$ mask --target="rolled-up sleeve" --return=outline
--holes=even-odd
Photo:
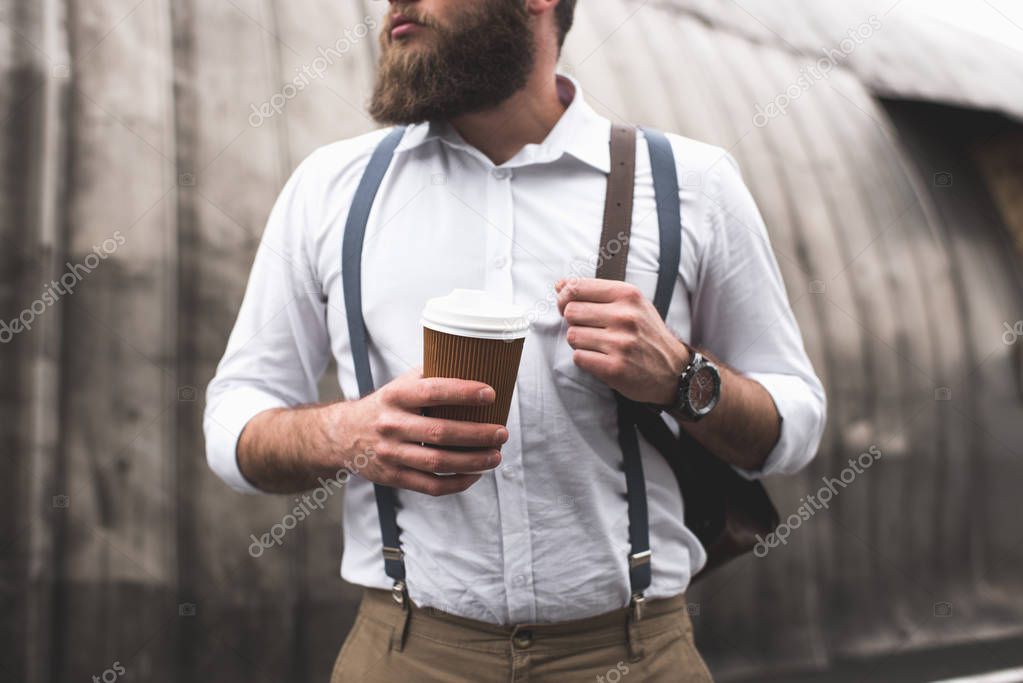
[[[711,172],[705,194],[706,215],[704,225],[707,229],[693,300],[693,341],[742,374],[760,383],[771,396],[781,418],[780,437],[759,471],[736,470],[750,478],[795,473],[810,462],[818,450],[824,428],[826,412],[826,395],[806,352],[762,218],[733,158],[726,155]]]
[[[315,401],[318,396],[317,385],[329,359],[329,339],[326,324],[326,301],[306,248],[306,229],[315,218],[315,202],[310,199],[311,190],[305,178],[310,161],[306,160],[295,172],[281,193],[272,211],[257,252],[241,307],[225,351],[214,378],[207,387],[204,427],[208,465],[233,490],[246,493],[260,492],[241,473],[235,454],[241,432],[253,417],[269,409],[294,406]]]

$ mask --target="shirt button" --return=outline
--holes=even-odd
[[[503,269],[508,263],[508,259],[504,256],[499,256],[493,260],[493,264],[494,268],[499,269]]]
[[[495,168],[492,173],[494,178],[500,180],[508,179],[512,177],[512,170],[505,168]]]

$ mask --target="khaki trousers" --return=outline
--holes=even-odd
[[[585,619],[554,624],[497,626],[455,616],[430,608],[402,607],[385,591],[366,589],[354,626],[343,645],[333,671],[331,683],[408,683],[426,682],[449,683],[477,683],[594,681],[601,683],[713,681],[694,645],[691,623],[687,613],[684,595],[647,603],[638,622],[628,608]]]

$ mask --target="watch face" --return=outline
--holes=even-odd
[[[713,369],[709,367],[702,367],[693,377],[690,383],[688,399],[690,405],[695,412],[702,413],[712,408],[717,396],[717,377]]]

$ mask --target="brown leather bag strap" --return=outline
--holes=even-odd
[[[611,129],[610,148],[610,171],[608,178],[603,225],[598,254],[596,277],[603,279],[624,280],[625,276],[631,233],[635,179],[637,135],[636,127],[614,124]]]
[[[598,254],[596,278],[624,281],[631,234],[636,163],[637,129],[631,126],[612,125],[610,142],[610,171],[608,177],[604,219]],[[619,393],[614,391],[617,407],[618,439],[623,455],[622,467],[626,480],[626,496],[628,507],[630,550],[628,560],[631,601],[630,621],[641,619],[645,591],[650,585],[652,579],[647,496],[641,456],[634,416],[637,406]],[[641,657],[643,653],[636,651],[632,656]]]

